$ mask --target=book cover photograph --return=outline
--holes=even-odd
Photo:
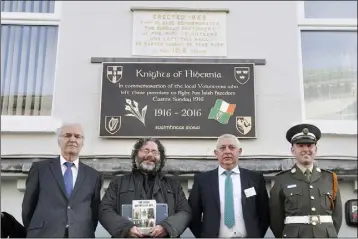
[[[132,221],[138,228],[141,232],[143,234],[150,234],[151,231],[156,224],[156,201],[154,200],[133,200],[132,205]]]

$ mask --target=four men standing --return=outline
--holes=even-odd
[[[290,170],[276,175],[274,185],[271,189],[269,199],[263,174],[238,167],[239,160],[242,150],[238,140],[234,135],[226,134],[219,137],[214,152],[219,162],[218,168],[195,175],[193,187],[188,200],[187,200],[179,182],[167,176],[162,172],[166,158],[164,147],[158,139],[140,139],[134,146],[132,153],[132,172],[113,178],[101,202],[100,195],[102,180],[100,173],[79,161],[78,157],[83,144],[83,131],[79,125],[65,125],[60,130],[58,141],[62,152],[58,158],[34,163],[29,173],[22,208],[23,223],[27,231],[27,237],[93,237],[99,220],[112,237],[179,237],[188,226],[196,237],[243,237],[260,238],[264,237],[270,225],[275,237],[337,237],[342,221],[342,204],[336,174],[319,168],[313,164],[317,150],[316,143],[320,137],[320,130],[312,125],[303,124],[292,127],[287,133],[286,138],[292,145],[292,153],[296,158],[296,165]],[[149,235],[143,235],[134,223],[122,215],[122,205],[131,204],[133,200],[154,200],[158,203],[168,204],[168,217],[153,228]]]

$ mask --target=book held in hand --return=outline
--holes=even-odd
[[[132,203],[132,221],[138,228],[142,234],[146,235],[150,234],[151,230],[156,226],[156,201],[154,200],[133,200]]]

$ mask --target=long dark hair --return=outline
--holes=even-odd
[[[158,139],[154,138],[141,138],[143,139],[139,139],[135,144],[131,154],[132,164],[132,168],[134,169],[138,169],[136,162],[136,158],[138,154],[138,153],[142,146],[149,142],[153,142],[157,144],[158,150],[160,154],[160,166],[158,170],[159,173],[165,165],[166,158],[165,149],[164,147]]]

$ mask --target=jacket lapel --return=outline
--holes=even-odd
[[[305,176],[301,170],[296,164],[290,171],[291,175],[295,178],[306,183],[311,183],[309,182],[308,182]]]
[[[210,172],[209,181],[207,185],[208,185],[209,189],[212,193],[213,195],[213,199],[216,205],[218,210],[220,211],[220,203],[219,186],[219,182],[218,171],[218,167]]]
[[[154,198],[155,198],[159,191],[160,189],[161,191],[161,179],[162,179],[164,175],[160,172],[155,176],[153,188],[153,190],[152,194]],[[163,192],[161,193],[165,193],[167,192]]]
[[[79,162],[78,173],[74,188],[71,195],[71,198],[74,197],[77,192],[78,192],[82,185],[84,181],[86,174],[86,169],[87,171],[86,165],[82,164],[84,163]]]
[[[249,180],[249,176],[248,176],[246,171],[239,168],[240,172],[241,189],[241,201],[243,210],[245,209],[246,197],[244,190],[248,188],[249,188],[250,185]]]
[[[64,180],[61,168],[60,161],[60,157],[59,157],[56,159],[51,161],[50,164],[50,168],[62,192],[67,199],[65,188],[64,181]]]

